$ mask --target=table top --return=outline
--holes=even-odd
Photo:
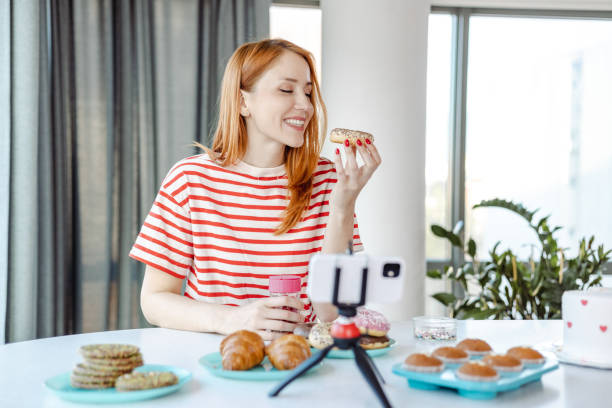
[[[223,336],[157,328],[149,328],[73,335],[16,343],[0,346],[0,407],[76,407],[81,405],[61,400],[42,385],[46,379],[70,370],[81,358],[77,352],[81,345],[95,343],[126,343],[139,345],[146,363],[173,365],[189,370],[193,375],[192,380],[177,392],[158,399],[133,403],[129,406],[231,407],[236,406],[320,407],[331,406],[371,407],[380,405],[358,370],[353,360],[326,359],[324,365],[314,373],[291,384],[276,398],[267,397],[276,382],[242,381],[219,378],[212,375],[198,363],[199,357],[217,350]],[[493,400],[479,401],[461,397],[454,391],[448,389],[431,391],[410,388],[405,379],[391,373],[392,365],[402,361],[409,354],[424,346],[413,338],[411,322],[393,322],[389,336],[398,342],[387,355],[375,358],[374,361],[386,380],[385,391],[393,406],[440,406],[467,407],[496,405],[502,407],[575,407],[606,406],[609,402],[607,387],[612,384],[612,371],[561,364],[558,370],[545,374],[541,380],[523,386],[519,389],[498,394]],[[504,352],[507,348],[518,345],[540,345],[560,340],[562,336],[562,322],[557,320],[545,321],[460,321],[457,338],[476,337],[486,339],[496,352]]]

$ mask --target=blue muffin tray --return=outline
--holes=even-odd
[[[527,383],[540,380],[543,374],[557,369],[559,365],[555,359],[547,357],[547,359],[543,364],[535,365],[526,365],[524,369],[520,372],[514,373],[504,373],[500,372],[500,377],[497,381],[489,382],[468,381],[460,379],[455,375],[455,371],[459,368],[460,364],[448,365],[441,373],[423,373],[411,371],[404,368],[402,363],[395,364],[392,368],[393,373],[406,378],[410,387],[423,390],[436,390],[442,388],[448,388],[457,390],[460,395],[472,399],[483,400],[495,398],[499,392],[514,390]]]

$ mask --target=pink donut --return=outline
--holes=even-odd
[[[357,314],[354,321],[356,325],[362,333],[374,336],[383,336],[390,330],[390,324],[383,314],[373,310],[362,307],[357,310]]]

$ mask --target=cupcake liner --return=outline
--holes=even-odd
[[[443,371],[445,367],[444,364],[437,366],[420,366],[412,365],[404,363],[403,366],[404,369],[411,371],[426,373],[438,373]]]
[[[498,373],[495,377],[485,377],[473,375],[465,374],[459,371],[456,371],[455,374],[457,377],[463,380],[469,381],[484,382],[493,382],[499,380],[500,377]]]

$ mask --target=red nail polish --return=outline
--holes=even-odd
[[[366,138],[365,140],[367,144],[371,144],[371,141],[370,140]]]
[[[358,146],[362,146],[362,143],[360,139],[357,139],[356,142]]]
[[[347,148],[350,144],[349,140],[347,139],[346,138],[344,142],[345,146],[347,146]]]
[[[337,147],[335,151],[336,155],[339,155],[340,153],[339,147],[338,149]]]

